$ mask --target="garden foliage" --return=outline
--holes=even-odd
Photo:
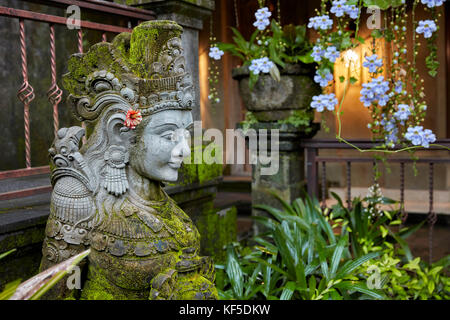
[[[443,273],[448,267],[450,257],[446,257],[439,262],[429,266],[418,258],[414,259],[404,239],[423,224],[407,228],[399,228],[400,221],[396,210],[387,211],[377,208],[382,204],[393,204],[392,200],[382,198],[375,202],[371,198],[354,199],[351,211],[345,207],[338,195],[333,195],[338,201],[331,212],[327,209],[323,212],[318,201],[308,197],[295,200],[291,206],[278,197],[283,206],[284,211],[260,204],[256,207],[269,213],[270,217],[262,216],[254,217],[257,223],[263,225],[266,231],[253,238],[250,246],[246,243],[236,243],[228,247],[226,264],[217,266],[217,285],[221,299],[278,299],[282,300],[299,299],[305,300],[380,299],[449,299],[450,278]]]

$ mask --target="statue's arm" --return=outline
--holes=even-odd
[[[44,270],[82,252],[89,248],[89,239],[88,235],[91,228],[93,214],[95,214],[95,207],[91,193],[78,179],[70,176],[66,176],[57,180],[52,193],[50,211],[50,215],[47,222],[42,250],[43,255],[40,267],[40,271]],[[73,292],[73,286],[67,286],[67,276],[58,283],[43,297],[49,299],[61,299],[69,297]],[[79,266],[81,270],[75,270],[74,276],[78,271],[78,275],[86,263],[84,260]]]

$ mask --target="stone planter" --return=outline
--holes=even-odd
[[[315,70],[314,65],[298,64],[293,65],[287,65],[284,69],[280,70],[281,78],[279,82],[275,80],[268,74],[260,74],[259,79],[251,90],[249,86],[249,71],[248,67],[243,67],[232,69],[232,75],[233,79],[238,80],[240,93],[247,110],[252,112],[258,121],[267,122],[281,120],[285,119],[294,114],[294,110],[304,110],[311,114],[313,119],[314,112],[310,107],[311,100],[313,96],[321,93],[321,88],[313,79]]]

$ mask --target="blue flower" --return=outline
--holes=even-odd
[[[403,91],[403,82],[400,80],[398,80],[395,84],[395,92],[399,94]]]
[[[327,48],[325,53],[324,55],[329,61],[334,63],[339,56],[340,56],[340,52],[337,50],[335,46],[331,46]]]
[[[372,105],[376,100],[380,106],[385,106],[390,98],[386,93],[389,89],[389,82],[385,81],[383,76],[372,79],[372,81],[368,83],[364,83],[362,86],[363,88],[360,93],[361,93],[360,101],[363,102],[364,106],[368,107]]]
[[[437,6],[441,6],[445,0],[421,0],[422,4],[426,5],[430,8],[437,7]]]
[[[389,96],[383,93],[378,96],[378,104],[381,106],[386,106],[386,105],[390,98]]]
[[[216,60],[220,60],[222,55],[225,53],[217,47],[215,46],[214,46],[210,48],[209,57],[210,57]]]
[[[346,9],[346,13],[348,14],[351,19],[357,19],[359,15],[359,8],[357,6],[353,5],[348,5]]]
[[[419,25],[416,29],[416,32],[419,34],[423,34],[425,38],[429,38],[433,35],[431,34],[437,30],[437,28],[435,22],[432,20],[422,20],[424,21],[419,21]]]
[[[398,131],[399,131],[397,127],[394,127],[393,129],[389,131],[387,135],[385,137],[385,142],[388,146],[392,148],[396,146],[395,145],[399,140],[398,135]]]
[[[323,94],[318,96],[314,96],[310,107],[317,110],[315,111],[322,112],[326,109],[330,111],[333,111],[335,107],[338,102],[337,98],[336,98],[334,93],[330,93],[332,94]]]
[[[377,71],[377,69],[383,66],[383,64],[382,59],[378,59],[378,55],[374,54],[370,56],[366,56],[366,61],[364,61],[363,66],[367,68],[369,68],[369,72],[372,73],[378,72]]]
[[[259,63],[261,72],[265,73],[269,73],[271,68],[274,67],[274,63],[271,61],[270,61],[268,57],[265,57],[261,58]]]
[[[262,19],[260,20],[267,19],[271,16],[271,13],[267,7],[263,7],[263,8],[258,9],[255,14],[256,19]]]
[[[253,74],[257,75],[261,72],[260,65],[260,59],[253,59],[249,68],[249,69]]]
[[[324,56],[325,52],[320,46],[317,45],[313,47],[313,52],[311,53],[311,57],[313,57],[314,61],[319,62],[321,61],[323,56]]]
[[[412,142],[412,144],[416,146],[420,145],[426,148],[429,148],[429,144],[434,142],[436,141],[436,137],[432,132],[432,131],[428,129],[424,130],[422,126],[417,126],[415,127],[409,127],[405,136],[406,139]]]
[[[410,141],[413,145],[417,146],[422,144],[423,127],[421,126],[417,126],[413,127],[409,127],[405,135],[405,138]]]
[[[427,129],[423,131],[422,136],[422,146],[426,148],[429,148],[429,143],[434,143],[436,140],[436,136],[433,134],[431,130]]]
[[[396,128],[395,124],[395,120],[393,119],[385,120],[387,119],[383,119],[380,121],[380,125],[385,128],[383,129],[387,132],[391,132]]]
[[[266,19],[258,19],[254,22],[253,26],[255,26],[258,30],[263,31],[270,23],[269,19],[265,18]]]
[[[275,64],[266,57],[262,57],[264,58],[254,59],[252,60],[249,69],[253,74],[258,75],[260,72],[265,73],[269,73],[271,68],[275,65]]]
[[[337,18],[338,17],[342,17],[346,11],[347,7],[346,2],[346,0],[334,0],[336,1],[332,1],[332,6],[330,12],[335,14]]]
[[[329,17],[328,15],[321,15],[323,16],[318,16],[310,18],[308,25],[308,28],[313,28],[316,30],[320,29],[322,30],[326,30],[331,28],[333,24],[333,22]]]
[[[326,73],[322,73],[318,70],[317,70],[314,80],[315,82],[320,84],[321,87],[326,87],[330,81],[332,81],[334,77],[333,76],[328,70]]]
[[[393,114],[396,119],[400,121],[404,121],[408,119],[411,114],[411,109],[409,105],[403,104],[399,104],[398,106],[398,110]]]

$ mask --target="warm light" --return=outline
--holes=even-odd
[[[359,56],[355,51],[350,49],[344,52],[343,55],[345,66],[348,68],[358,68],[360,67],[359,60]]]

